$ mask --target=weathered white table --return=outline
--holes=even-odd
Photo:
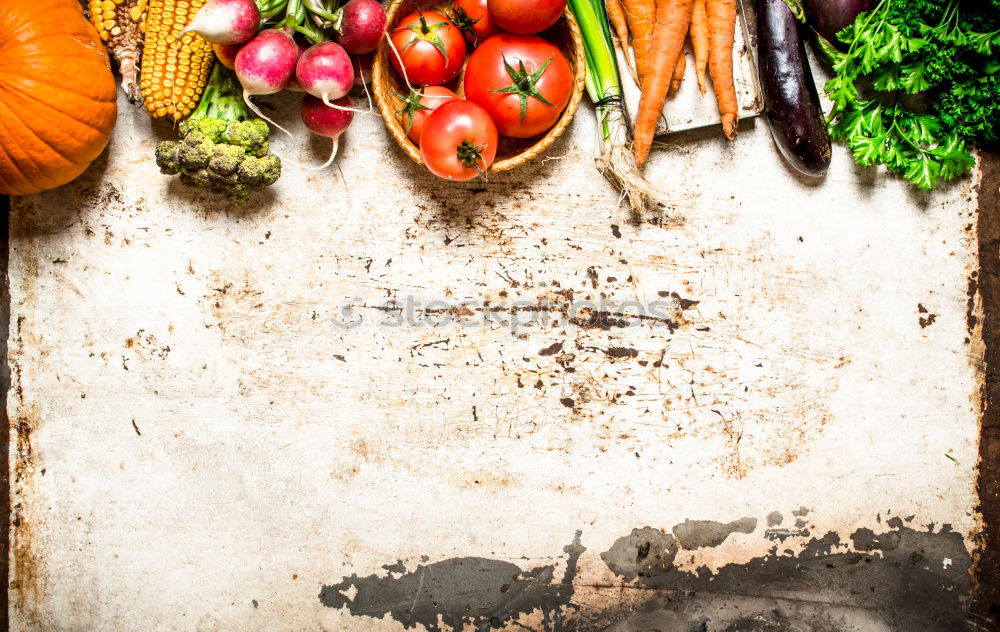
[[[359,118],[344,139],[338,171],[287,171],[273,190],[245,209],[231,208],[159,174],[150,156],[156,141],[170,134],[124,103],[108,157],[67,188],[13,202],[10,237],[12,478],[11,629],[21,631],[314,630],[486,629],[539,630],[955,630],[973,546],[981,350],[977,299],[967,291],[976,266],[974,178],[929,196],[856,168],[839,148],[825,181],[804,183],[784,167],[761,121],[730,145],[710,129],[657,152],[648,173],[679,201],[677,210],[633,223],[589,163],[593,117],[587,106],[544,163],[462,186],[442,183],[406,161],[375,118]],[[302,160],[319,160],[327,146],[317,141],[294,152]]]

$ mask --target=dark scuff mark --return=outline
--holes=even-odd
[[[864,552],[853,551],[833,532],[809,541],[797,555],[775,545],[768,554],[740,564],[729,563],[713,571],[705,567],[686,572],[670,564],[646,565],[640,573],[635,560],[642,560],[658,542],[661,549],[673,538],[654,529],[638,529],[616,541],[610,550],[602,556],[611,571],[623,579],[655,592],[651,598],[663,608],[664,595],[676,590],[700,595],[737,596],[758,601],[780,599],[800,600],[806,595],[810,602],[863,609],[884,618],[889,629],[899,632],[956,632],[967,629],[963,601],[970,589],[968,570],[972,562],[961,535],[946,525],[937,532],[915,530],[894,519],[886,532],[876,533],[862,528],[854,532],[850,538],[868,549]],[[793,625],[773,629],[785,631],[798,630]],[[632,604],[629,612],[637,612],[643,608]],[[622,613],[612,613],[619,621]]]
[[[628,328],[629,322],[623,318],[617,316],[605,311],[593,311],[585,316],[575,317],[569,319],[570,323],[584,329],[594,329],[609,330],[613,328]]]
[[[726,523],[707,520],[687,520],[673,527],[673,532],[681,548],[689,550],[704,547],[715,547],[720,545],[733,533],[751,534],[756,529],[757,520],[749,516]]]
[[[921,328],[925,328],[936,322],[937,314],[929,312],[923,304],[918,303],[917,308],[918,313],[922,315],[917,319]]]
[[[783,520],[783,517],[781,513],[776,511],[770,512],[767,517],[767,527],[774,527],[782,524]]]
[[[500,627],[536,610],[542,611],[544,630],[564,630],[563,621],[567,609],[576,610],[571,601],[579,557],[585,550],[580,541],[581,532],[577,531],[573,541],[562,550],[567,554],[566,569],[559,583],[554,582],[555,565],[550,565],[524,570],[510,562],[477,557],[452,558],[426,565],[420,564],[411,572],[381,577],[377,575],[346,577],[337,584],[323,586],[318,596],[322,605],[333,608],[346,608],[352,615],[382,618],[387,614],[408,629],[422,626],[429,631],[460,630],[469,624],[480,630]],[[357,591],[353,599],[349,599],[344,593],[353,589]]]
[[[638,356],[638,352],[636,349],[627,347],[611,347],[604,351],[608,357],[612,359],[630,359]]]
[[[546,347],[542,348],[539,352],[539,356],[550,356],[555,354],[561,351],[563,346],[563,341],[558,341]]]
[[[135,419],[134,418],[131,420],[131,424],[137,436],[141,436],[141,432],[139,428],[136,423]]]
[[[677,292],[672,292],[671,297],[677,300],[680,309],[685,311],[694,307],[698,305],[701,301],[689,299],[681,297]]]
[[[678,551],[678,544],[673,536],[651,527],[633,529],[630,534],[615,541],[609,550],[601,553],[601,558],[612,571],[626,581],[658,577],[671,570]]]
[[[966,310],[966,320],[967,330],[970,334],[973,333],[979,320],[975,313],[975,298],[978,291],[978,273],[974,270],[970,275],[968,283],[967,292],[968,296]],[[984,312],[986,307],[985,292],[984,293]]]

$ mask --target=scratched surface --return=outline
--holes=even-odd
[[[544,163],[467,185],[446,185],[421,172],[396,150],[377,119],[361,117],[343,140],[338,171],[287,171],[272,192],[239,211],[159,175],[150,157],[156,139],[170,134],[124,103],[110,151],[78,181],[57,191],[13,201],[10,236],[12,477],[11,628],[18,631],[518,629],[699,630],[953,630],[973,547],[981,349],[977,297],[967,292],[976,264],[975,179],[928,196],[855,168],[839,150],[825,182],[802,182],[783,166],[764,125],[748,123],[734,145],[709,134],[682,137],[655,155],[648,173],[679,202],[675,211],[633,222],[589,164],[593,118],[586,107]],[[295,151],[299,160],[320,160],[326,146],[316,141]]]

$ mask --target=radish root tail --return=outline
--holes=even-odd
[[[291,132],[277,123],[262,112],[250,99],[250,95],[244,90],[243,98],[248,107],[260,118],[284,133],[292,140],[293,144],[295,143],[295,137]]]
[[[324,94],[322,98],[324,104],[328,107],[336,110],[353,112],[363,114],[370,114],[374,112],[370,99],[369,102],[369,109],[362,109],[351,107],[340,106],[330,101],[327,95]]]
[[[281,155],[272,149],[272,153],[277,156],[283,163],[287,163],[297,168],[311,171],[322,170],[332,164],[337,154],[339,146],[339,136],[332,139],[332,144],[329,156],[325,162],[318,166],[307,165],[298,162],[290,158]]]
[[[391,38],[386,30],[384,34],[388,44],[398,62],[403,79],[408,89],[412,92],[416,91],[412,84],[410,83],[401,56],[399,52],[393,43]]]

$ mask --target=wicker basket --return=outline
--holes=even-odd
[[[565,109],[553,127],[545,135],[524,139],[502,137],[495,160],[487,172],[493,173],[511,169],[533,160],[545,151],[565,130],[572,119],[581,101],[585,86],[585,56],[581,32],[575,19],[567,7],[562,19],[540,35],[558,47],[566,56],[573,73],[573,91]],[[406,94],[405,84],[392,67],[389,56],[391,52],[384,37],[377,50],[372,69],[372,86],[374,98],[385,124],[398,145],[418,164],[424,164],[418,145],[409,139],[402,122],[397,118],[396,111],[404,106],[396,94]],[[388,31],[391,35],[397,20],[417,9],[443,11],[451,5],[450,0],[394,0],[387,9]],[[464,72],[449,85],[461,96]]]

